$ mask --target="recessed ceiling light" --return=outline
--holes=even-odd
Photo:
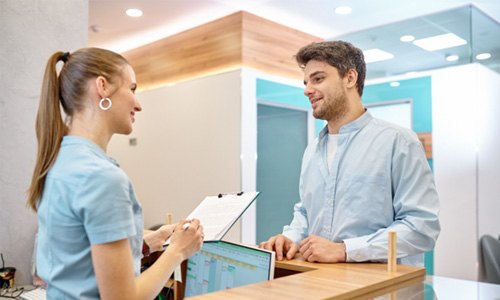
[[[336,8],[335,11],[336,14],[345,15],[350,14],[352,12],[352,8],[348,6],[340,6]]]
[[[142,10],[133,8],[126,10],[126,14],[131,17],[139,17],[143,15],[143,14]]]
[[[485,60],[491,58],[491,54],[489,53],[481,53],[477,55],[476,54],[476,59],[479,60]]]
[[[399,87],[400,86],[400,82],[396,81],[392,81],[394,82],[390,82],[390,86],[393,87]]]
[[[467,44],[467,41],[463,39],[452,33],[447,34],[439,35],[426,38],[413,41],[413,44],[424,49],[428,51],[433,51],[443,49],[450,48]]]
[[[365,63],[370,63],[379,61],[388,60],[394,58],[394,55],[388,52],[375,48],[373,49],[365,50],[363,52],[365,59]]]
[[[450,62],[455,61],[456,61],[460,58],[459,57],[458,55],[447,55],[446,58],[446,60]]]
[[[411,42],[415,40],[415,37],[412,35],[404,35],[400,37],[400,41],[403,42]]]

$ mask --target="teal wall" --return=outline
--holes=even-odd
[[[413,112],[412,119],[413,117],[413,130],[416,132],[432,132],[432,103],[431,76],[398,81],[401,85],[397,87],[391,87],[389,83],[384,83],[366,86],[363,93],[362,102],[366,104],[384,102],[397,100],[410,99],[414,100],[412,108]]]
[[[256,239],[257,243],[264,241],[270,237],[282,232],[283,226],[291,222],[293,215],[293,207],[300,199],[298,186],[299,186],[300,171],[303,154],[308,142],[307,115],[306,110],[309,106],[309,102],[303,94],[303,88],[295,87],[264,80],[257,79],[256,86],[257,99],[266,102],[264,103],[283,105],[282,107],[277,107],[258,105],[257,122],[257,152],[258,156],[256,178],[257,189],[262,193],[256,201]],[[283,107],[297,108],[300,111],[291,110]]]
[[[257,99],[282,104],[294,106],[304,108],[310,108],[309,102],[303,93],[304,89],[302,88],[286,85],[270,81],[259,79],[257,79],[257,85],[256,83],[257,93]]]
[[[408,99],[412,99],[412,127],[415,132],[432,132],[432,97],[431,76],[402,80],[399,81],[400,85],[397,87],[393,87],[388,83],[375,84],[365,86],[362,99],[362,102],[366,104]],[[303,94],[303,88],[295,87],[260,79],[257,79],[257,99],[287,105],[306,108],[310,108],[309,102]],[[432,251],[425,254],[425,264],[428,274],[432,275],[434,273],[433,262],[433,253]],[[316,132],[318,133],[324,126],[324,121],[316,120]],[[432,170],[432,160],[428,161]]]
[[[256,202],[256,240],[257,244],[267,240],[272,236],[282,233],[283,225],[291,223],[293,215],[293,207],[300,199],[298,186],[299,186],[302,157],[308,143],[307,116],[307,111],[257,104],[257,151],[258,157],[257,161],[256,184],[257,189],[261,194]]]
[[[413,125],[414,132],[432,132],[432,125],[431,76],[404,80],[399,81],[400,87],[392,87],[387,83],[378,84],[365,86],[362,101],[367,104],[406,99],[413,99]],[[304,89],[301,87],[296,87],[265,80],[257,79],[257,99],[281,104],[310,109],[310,103],[303,93]],[[316,126],[316,131],[319,132],[324,126],[324,122],[317,119]]]
[[[262,100],[273,103],[282,104],[289,106],[304,108],[309,109],[311,107],[308,99],[304,94],[304,87],[296,87],[265,80],[257,79],[257,99]],[[315,125],[316,134],[320,133],[319,132],[325,125],[324,121],[320,120],[316,120]]]

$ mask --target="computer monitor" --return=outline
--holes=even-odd
[[[185,296],[188,297],[241,286],[273,279],[274,273],[275,256],[274,252],[249,246],[222,241],[208,241],[203,244],[202,249],[189,259],[187,263],[187,267],[185,287]]]

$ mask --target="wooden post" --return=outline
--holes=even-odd
[[[389,300],[397,300],[397,292],[391,292],[389,296]]]
[[[388,234],[388,272],[396,272],[397,270],[397,254],[396,256],[397,251],[396,247],[397,235],[395,231],[389,231]]]

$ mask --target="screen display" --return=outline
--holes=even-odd
[[[185,296],[188,297],[255,283],[272,279],[274,272],[274,252],[222,241],[215,242],[205,242],[201,250],[188,260],[187,267],[185,289]]]

